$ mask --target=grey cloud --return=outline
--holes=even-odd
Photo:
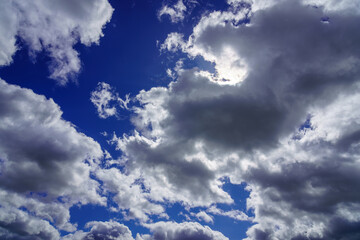
[[[104,156],[99,144],[92,139],[77,131],[74,125],[62,119],[62,112],[57,104],[41,95],[37,95],[31,90],[11,85],[0,79],[0,207],[2,211],[2,239],[59,239],[57,231],[50,223],[62,230],[73,231],[77,228],[69,223],[70,218],[69,208],[76,203],[86,204],[90,203],[105,205],[106,199],[99,194],[99,183],[90,178],[90,173],[96,169],[99,160]]]
[[[79,231],[68,235],[62,238],[64,240],[134,240],[128,227],[124,225],[114,221],[103,222],[97,221],[89,222],[85,225],[85,228],[90,228],[90,231],[88,232]]]
[[[8,240],[41,240],[39,239],[54,240],[59,239],[59,234],[57,230],[53,227],[47,221],[39,219],[40,218],[33,217],[26,213],[20,210],[16,209],[7,209],[0,207],[0,238]]]
[[[1,79],[0,102],[0,117],[2,123],[0,127],[1,137],[0,147],[1,151],[1,187],[13,191],[22,193],[31,192],[45,192],[50,196],[59,196],[69,194],[86,195],[84,201],[98,202],[99,198],[96,193],[97,183],[89,178],[89,173],[91,169],[91,162],[102,157],[102,151],[98,143],[83,134],[78,132],[71,123],[66,121],[61,118],[62,113],[58,105],[42,96],[35,94],[31,90],[8,84]],[[90,164],[86,164],[84,160],[88,160]],[[78,187],[82,185],[83,189]]]
[[[160,87],[140,92],[137,98],[141,106],[134,109],[133,122],[137,130],[134,135],[117,138],[117,146],[124,154],[129,172],[141,168],[152,199],[161,200],[161,191],[166,192],[167,197],[193,206],[199,199],[209,204],[223,201],[231,204],[221,188],[221,177],[228,176],[233,183],[247,181],[251,193],[246,205],[255,211],[254,225],[248,231],[249,239],[336,239],[341,236],[345,239],[351,239],[351,233],[359,234],[354,230],[360,220],[354,213],[360,202],[357,192],[360,172],[358,158],[359,151],[358,89],[360,57],[360,36],[356,23],[360,21],[360,16],[340,8],[332,11],[320,6],[316,8],[305,4],[301,1],[283,1],[264,8],[258,8],[250,14],[250,24],[234,25],[233,22],[244,15],[228,11],[211,13],[201,19],[187,42],[178,37],[171,39],[171,46],[182,46],[176,49],[188,53],[190,57],[201,56],[215,64],[215,70],[223,74],[227,67],[243,68],[247,75],[236,84],[224,84],[211,74],[206,75],[198,69],[186,70],[175,69],[180,77],[166,88]],[[330,18],[329,24],[320,21],[325,15]],[[302,126],[309,119],[311,127]],[[176,197],[174,193],[181,193],[184,198]],[[184,176],[189,180],[183,182]]]

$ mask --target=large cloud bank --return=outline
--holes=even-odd
[[[164,55],[182,50],[190,59],[200,57],[213,63],[214,71],[196,68],[183,70],[179,63],[172,73],[176,79],[167,86],[143,90],[133,99],[138,105],[130,105],[130,99],[122,100],[109,85],[102,82],[90,97],[102,119],[118,115],[118,107],[132,111],[133,134],[115,136],[110,140],[122,153],[121,159],[102,162],[103,152],[97,142],[81,133],[69,122],[63,119],[60,107],[53,101],[24,88],[0,81],[0,239],[60,239],[60,230],[71,232],[63,239],[120,239],[133,240],[134,236],[127,226],[112,220],[106,222],[94,221],[87,223],[84,230],[77,230],[75,224],[70,223],[69,208],[75,204],[96,204],[105,206],[110,195],[113,203],[111,210],[120,212],[125,220],[136,219],[152,234],[137,234],[136,240],[216,239],[227,240],[223,234],[194,222],[151,222],[153,215],[167,219],[166,204],[180,202],[188,210],[198,206],[200,210],[189,215],[211,223],[214,215],[227,216],[237,220],[255,222],[247,231],[248,240],[279,239],[337,239],[350,240],[360,238],[360,195],[357,190],[360,186],[359,142],[360,138],[360,96],[359,92],[360,60],[359,6],[351,1],[338,2],[317,0],[297,1],[245,1],[229,0],[229,10],[205,13],[186,39],[182,33],[171,33],[160,47]],[[112,9],[108,1],[87,2],[58,1],[56,12],[44,1],[24,2],[3,0],[0,17],[0,65],[10,64],[16,49],[16,36],[22,39],[33,53],[44,50],[52,57],[51,76],[65,84],[80,68],[80,61],[73,47],[77,41],[87,45],[98,42],[103,26],[111,17]],[[233,204],[232,196],[222,188],[225,178],[234,184],[246,183],[250,194],[246,206],[254,212],[253,218],[238,210],[223,211],[217,204]],[[158,16],[169,14],[174,23],[183,19],[188,1],[179,2]]]
[[[298,1],[250,2],[230,1],[229,11],[216,11],[203,16],[188,39],[183,39],[182,33],[172,33],[161,47],[162,51],[183,51],[191,58],[198,56],[214,63],[215,72],[197,69],[186,70],[177,68],[178,79],[165,87],[157,87],[139,93],[136,97],[141,106],[131,108],[135,114],[131,120],[136,128],[135,134],[113,138],[118,147],[124,154],[127,170],[131,172],[139,171],[150,198],[156,201],[180,201],[189,206],[212,206],[217,203],[232,203],[232,198],[221,189],[223,177],[229,177],[232,183],[246,182],[251,193],[246,205],[255,212],[254,224],[247,232],[249,239],[356,239],[360,237],[359,226],[360,195],[356,191],[359,187],[359,125],[360,35],[357,24],[360,20],[359,9],[345,1],[333,6],[329,1]]]

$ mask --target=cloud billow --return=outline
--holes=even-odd
[[[181,201],[192,206],[208,206],[218,202],[231,203],[231,199],[221,188],[221,178],[225,176],[233,183],[247,182],[250,193],[246,206],[255,210],[254,224],[248,231],[248,239],[338,239],[341,235],[345,239],[356,239],[359,233],[356,229],[360,221],[355,213],[360,205],[360,198],[356,191],[359,182],[358,141],[359,122],[357,108],[360,73],[359,33],[356,29],[360,18],[357,12],[346,7],[332,8],[320,2],[317,8],[305,1],[283,1],[265,6],[259,1],[255,1],[253,10],[231,8],[227,11],[216,11],[202,17],[188,40],[181,39],[182,34],[172,35],[171,44],[161,46],[162,52],[170,45],[169,51],[183,51],[191,57],[200,56],[215,64],[216,75],[197,68],[191,70],[175,69],[179,78],[165,87],[159,87],[140,92],[136,98],[141,106],[134,109],[132,121],[137,129],[134,135],[117,138],[117,146],[123,153],[129,170],[141,169],[151,197],[157,200]],[[240,68],[247,74],[231,75],[223,74],[229,66]],[[242,17],[250,19],[249,23],[233,24]],[[322,20],[325,15],[330,19],[326,23]],[[235,6],[238,1],[228,1]],[[182,180],[185,175],[189,182]],[[170,46],[180,46],[173,50]]]

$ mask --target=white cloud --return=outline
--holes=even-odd
[[[212,230],[207,226],[203,226],[198,223],[194,222],[185,222],[181,223],[169,222],[158,222],[156,223],[143,225],[150,229],[153,234],[152,236],[142,236],[143,240],[178,240],[176,239],[189,240],[193,239],[202,240],[229,240],[223,234],[217,231]]]
[[[164,5],[163,6],[159,11],[158,13],[158,17],[160,20],[162,16],[165,15],[169,15],[171,22],[174,23],[180,22],[184,19],[185,15],[185,13],[187,9],[183,2],[183,0],[178,0],[178,2],[172,6]]]
[[[180,50],[184,51],[186,47],[186,44],[184,40],[183,39],[183,34],[178,33],[174,32],[169,34],[163,44],[160,45],[160,50],[163,51],[168,50],[166,51],[175,52],[179,50]]]
[[[99,82],[97,88],[91,93],[91,97],[90,99],[91,101],[95,106],[97,110],[98,114],[100,118],[107,118],[113,116],[119,116],[118,113],[118,106],[122,109],[129,110],[128,104],[130,103],[129,93],[128,96],[127,94],[125,100],[121,99],[111,86],[108,84],[103,82]]]
[[[224,44],[211,49],[209,45],[202,44],[202,35],[208,35],[205,31],[209,28],[220,28],[225,27],[229,22],[236,25],[247,18],[249,14],[249,8],[245,8],[244,7],[231,9],[230,11],[216,11],[204,16],[194,28],[192,34],[186,42],[183,39],[183,35],[179,33],[173,33],[169,34],[163,44],[160,45],[160,50],[167,50],[173,52],[180,50],[188,54],[192,58],[198,56],[202,56],[207,61],[214,63],[216,72],[213,74],[207,73],[211,78],[214,81],[220,84],[225,84],[234,85],[243,81],[247,76],[249,70],[246,63],[230,44]],[[206,74],[206,72],[199,72],[202,74]]]
[[[235,210],[225,211],[214,206],[212,206],[206,211],[215,215],[225,216],[239,221],[251,221],[252,219],[251,217],[247,216],[244,212],[237,210]]]
[[[197,213],[191,213],[191,215],[196,217],[199,220],[203,221],[207,223],[214,223],[213,217],[209,215],[205,212],[203,211],[201,211]]]
[[[100,36],[103,36],[102,29],[106,23],[110,20],[113,9],[107,0],[86,1],[86,0],[77,1],[69,0],[63,1],[59,0],[50,2],[45,0],[31,1],[5,0],[0,2],[0,36],[0,65],[9,65],[12,61],[12,57],[17,50],[16,43],[16,36],[25,42],[29,49],[29,52],[34,56],[41,51],[45,51],[51,57],[50,70],[50,78],[56,79],[59,84],[65,84],[79,72],[81,68],[81,63],[77,52],[73,47],[78,41],[87,46],[95,43],[99,43]]]
[[[115,168],[108,169],[98,169],[95,174],[97,178],[103,182],[103,188],[106,192],[110,192],[115,194],[112,198],[115,203],[117,204],[117,208],[114,208],[113,211],[121,211],[126,219],[137,219],[145,222],[149,220],[149,216],[154,215],[161,215],[164,211],[164,207],[158,204],[152,203],[149,199],[149,195],[146,189],[143,188],[142,183],[141,175],[131,174],[130,175],[121,173],[119,169]]]

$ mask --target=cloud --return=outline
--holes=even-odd
[[[128,105],[130,101],[129,96],[130,95],[126,95],[126,99],[125,100],[121,99],[111,86],[108,84],[103,82],[99,82],[97,88],[91,93],[91,97],[90,99],[91,101],[95,106],[97,110],[99,117],[104,119],[113,116],[118,116],[118,111],[117,107],[120,107],[122,109],[130,110],[129,109]]]
[[[124,225],[114,221],[103,222],[97,221],[88,222],[85,226],[85,228],[91,228],[89,232],[79,231],[73,234],[70,234],[61,239],[66,240],[134,240],[128,227]]]
[[[214,63],[217,73],[204,74],[206,69],[177,69],[178,78],[166,87],[155,87],[147,91],[142,91],[136,96],[139,106],[132,109],[134,113],[132,120],[135,127],[134,134],[114,138],[114,142],[123,153],[127,171],[134,172],[141,168],[144,186],[149,190],[149,198],[155,201],[180,201],[186,206],[209,206],[221,202],[231,204],[233,199],[222,189],[222,177],[228,177],[232,183],[247,182],[250,194],[246,207],[255,211],[254,224],[248,231],[248,239],[337,239],[340,235],[347,239],[355,239],[359,233],[356,229],[360,220],[355,214],[360,207],[360,199],[357,193],[360,172],[358,158],[359,151],[358,96],[360,71],[360,35],[356,29],[360,16],[355,12],[349,13],[350,6],[330,9],[326,6],[313,7],[302,1],[283,1],[254,9],[247,5],[239,6],[234,1],[227,11],[216,11],[203,16],[187,40],[183,40],[181,34],[173,34],[171,39],[163,45],[162,49],[184,51],[191,58],[198,56]],[[247,74],[227,77],[221,72],[229,66]],[[222,215],[237,218],[242,215],[238,212],[214,211]],[[325,15],[331,20],[327,23],[322,21]],[[229,80],[226,85],[220,80],[224,78]]]
[[[111,209],[114,211],[121,211],[125,218],[126,219],[135,219],[140,220],[144,222],[149,220],[149,215],[159,215],[164,213],[164,207],[159,204],[154,203],[150,201],[147,190],[143,188],[142,181],[142,176],[135,173],[131,174],[125,174],[121,173],[119,169],[115,168],[111,168],[109,169],[98,169],[95,174],[97,178],[103,182],[103,188],[106,192],[115,194],[111,199],[117,204],[117,208]]]
[[[169,34],[168,35],[165,41],[160,46],[160,50],[163,51],[168,50],[166,51],[175,52],[179,50],[180,50],[184,51],[186,47],[186,44],[184,40],[183,39],[183,34],[182,34],[174,32]]]
[[[57,230],[46,221],[35,217],[32,217],[28,214],[20,210],[12,208],[13,209],[4,208],[0,207],[0,237],[3,239],[12,239],[27,240],[42,239],[55,240],[60,238],[59,234]]]
[[[178,2],[172,6],[164,5],[163,6],[159,11],[158,13],[158,17],[160,20],[162,16],[165,15],[169,15],[171,22],[174,23],[180,22],[184,19],[186,10],[187,10],[187,7],[184,5],[183,0],[178,0]]]
[[[237,210],[235,210],[225,211],[214,206],[211,206],[208,210],[207,208],[207,212],[211,213],[215,215],[225,216],[239,221],[251,221],[252,219],[251,217],[247,216],[244,212]]]
[[[145,240],[189,240],[193,239],[202,240],[227,240],[229,239],[219,232],[211,229],[207,226],[203,226],[198,223],[194,222],[185,222],[181,223],[169,222],[156,222],[158,223],[144,225],[150,229],[153,234],[152,236],[141,236]]]
[[[14,220],[10,222],[9,217],[4,217],[2,228],[7,229],[8,235],[18,234],[21,228],[25,229],[22,235],[29,235],[44,234],[49,231],[53,232],[50,222],[60,229],[64,230],[73,231],[75,227],[69,223],[69,208],[76,203],[86,204],[90,203],[105,205],[107,200],[99,194],[99,183],[89,177],[96,167],[103,154],[99,144],[92,139],[77,131],[75,126],[61,118],[62,113],[58,105],[41,95],[36,94],[31,90],[11,85],[0,79],[0,204],[4,216],[14,216]],[[36,224],[43,226],[35,231],[34,228],[38,228]],[[52,234],[48,239],[56,239]],[[31,224],[25,228],[26,223]]]
[[[0,177],[2,188],[21,193],[32,192],[45,192],[51,197],[66,195],[77,195],[84,198],[84,202],[101,202],[96,192],[97,183],[89,178],[92,162],[96,161],[102,157],[102,151],[99,144],[92,139],[77,131],[73,125],[61,118],[62,113],[58,105],[54,103],[52,99],[48,100],[43,96],[35,94],[31,90],[8,84],[1,79],[0,83],[1,87],[0,93],[1,105],[0,117],[2,122],[0,126],[1,138],[0,151],[2,173]]]
[[[227,240],[229,239],[219,232],[211,229],[207,226],[202,226],[201,224],[194,222],[177,223],[173,222],[156,222],[158,223],[145,224],[144,227],[149,228],[152,234],[137,234],[136,240],[187,240],[193,239],[202,240]],[[85,232],[81,230],[63,237],[63,240],[100,240],[108,240],[112,239],[125,240],[133,240],[132,234],[128,227],[115,221],[111,220],[107,222],[101,222],[97,221],[89,222],[85,225],[85,228],[91,228],[89,232]]]
[[[353,190],[358,188],[358,175],[360,168],[357,160],[359,141],[357,134],[360,125],[354,120],[359,113],[356,109],[358,96],[357,92],[349,95],[341,95],[332,103],[325,108],[314,109],[309,123],[311,127],[300,130],[295,139],[290,139],[280,148],[268,155],[267,161],[273,164],[278,160],[282,163],[276,165],[277,169],[267,166],[263,166],[250,170],[247,177],[248,182],[253,182],[254,189],[251,194],[249,202],[256,210],[255,219],[260,224],[249,230],[249,235],[256,239],[259,234],[270,237],[287,238],[291,230],[292,236],[325,239],[336,239],[336,236],[342,236],[346,239],[353,239],[349,236],[359,236],[359,232],[355,230],[360,220],[354,213],[359,206],[360,196]],[[276,231],[271,230],[276,226],[272,223],[277,215]],[[338,228],[333,227],[338,224],[342,226]]]
[[[48,2],[43,0],[26,2],[5,0],[0,3],[0,13],[1,17],[0,26],[0,65],[9,65],[12,61],[12,57],[18,48],[16,42],[16,38],[20,38],[27,46],[31,55],[35,57],[38,52],[45,51],[51,59],[50,66],[50,78],[56,79],[59,84],[65,84],[77,74],[81,68],[81,63],[77,51],[72,47],[79,42],[87,46],[95,43],[99,43],[100,36],[103,36],[102,30],[105,24],[110,21],[113,9],[107,0],[85,1],[74,1],[72,0]]]
[[[197,213],[191,213],[191,215],[196,217],[199,220],[203,221],[207,223],[214,223],[213,217],[209,215],[205,212],[203,211],[201,211]]]

